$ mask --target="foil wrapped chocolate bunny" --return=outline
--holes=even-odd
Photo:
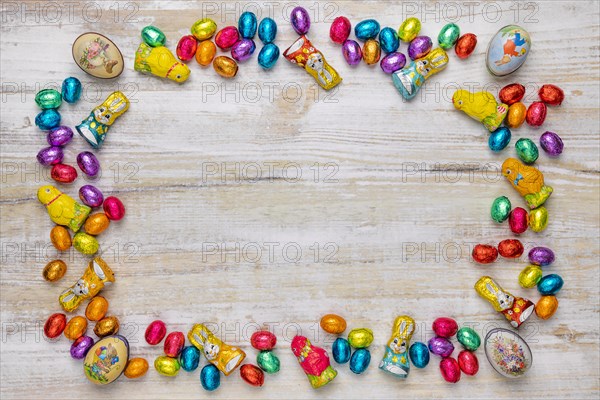
[[[474,287],[478,294],[489,302],[494,306],[495,310],[503,314],[513,327],[517,328],[529,318],[535,309],[534,303],[527,299],[519,297],[515,297],[500,286],[490,276],[482,276],[476,283]]]
[[[330,364],[329,354],[323,349],[312,344],[309,339],[303,336],[296,336],[292,339],[291,348],[293,353],[297,358],[300,365],[307,376],[312,387],[316,389],[321,387],[332,381],[337,376],[337,372]]]
[[[402,378],[406,378],[410,371],[410,365],[408,353],[410,341],[415,329],[415,322],[410,316],[399,316],[395,319],[392,331],[392,335],[389,340],[385,348],[385,354],[379,366],[379,368],[394,375]]]
[[[395,86],[402,96],[407,100],[414,98],[422,86],[428,78],[446,68],[449,59],[445,51],[439,47],[430,52],[424,57],[414,60],[407,66],[392,74],[392,79]]]
[[[244,351],[236,347],[231,346],[223,342],[219,339],[203,324],[196,324],[188,333],[188,338],[192,344],[202,352],[210,363],[214,365],[227,376],[237,368],[244,359],[246,355]]]
[[[83,300],[91,298],[95,296],[103,289],[105,285],[115,282],[114,273],[102,258],[96,257],[90,261],[83,275],[75,284],[64,291],[59,297],[59,302],[63,309],[68,312],[72,312],[79,307]]]
[[[283,56],[291,62],[305,69],[308,74],[312,76],[321,87],[327,90],[332,89],[340,83],[342,79],[336,70],[328,63],[323,55],[319,50],[315,48],[306,36],[302,35],[287,49],[284,51]]]
[[[130,104],[128,99],[121,91],[117,91],[110,94],[103,103],[93,109],[89,116],[79,124],[76,128],[80,135],[94,148],[100,148],[105,139],[109,129],[118,117],[128,110]]]

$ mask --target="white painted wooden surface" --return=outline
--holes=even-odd
[[[348,68],[338,47],[327,38],[331,17],[346,15],[354,23],[373,16],[385,26],[397,27],[408,14],[422,18],[423,33],[433,37],[456,14],[448,3],[355,2],[343,1],[304,4],[312,9],[314,23],[309,36],[345,80],[334,93],[320,91],[308,75],[282,58],[272,72],[261,71],[254,58],[241,65],[237,79],[228,82],[191,61],[192,76],[183,86],[134,72],[132,66],[141,28],[152,23],[165,31],[171,50],[204,10],[222,26],[234,24],[247,3],[229,2],[76,2],[73,9],[61,7],[61,16],[43,3],[3,2],[1,47],[2,111],[0,140],[2,157],[1,398],[321,398],[447,397],[452,398],[597,398],[599,385],[599,243],[598,3],[590,2],[538,2],[516,14],[513,3],[498,2],[460,11],[460,28],[478,35],[479,45],[471,58],[462,62],[450,51],[450,66],[425,85],[426,96],[405,104],[379,66]],[[165,379],[152,369],[139,381],[120,380],[106,388],[95,387],[84,378],[80,362],[70,358],[65,337],[52,344],[41,335],[44,320],[59,309],[56,296],[79,277],[87,261],[74,250],[61,256],[70,265],[66,277],[52,285],[40,278],[44,264],[58,256],[47,238],[52,224],[34,196],[38,187],[50,181],[47,170],[36,164],[35,153],[45,145],[45,135],[34,126],[36,92],[49,83],[57,84],[72,74],[84,82],[86,97],[75,105],[62,105],[63,122],[73,127],[112,91],[120,87],[133,101],[130,110],[114,124],[99,155],[104,175],[94,184],[124,201],[128,215],[100,236],[103,255],[116,272],[117,284],[102,292],[131,342],[131,354],[153,361],[163,349],[146,345],[142,334],[148,323],[159,317],[173,330],[187,331],[194,322],[210,321],[228,341],[244,347],[251,362],[257,356],[247,340],[258,325],[270,325],[279,337],[277,353],[283,363],[281,373],[267,377],[263,389],[250,388],[235,374],[222,380],[221,388],[210,395],[199,386],[198,371]],[[479,349],[480,371],[476,378],[464,377],[456,386],[445,383],[439,374],[436,356],[426,370],[413,369],[407,381],[397,380],[376,369],[395,316],[408,312],[420,324],[413,341],[431,338],[430,324],[437,316],[452,316],[461,324],[475,324],[480,333],[507,323],[471,288],[480,275],[491,274],[509,291],[537,300],[538,291],[521,289],[516,280],[527,259],[481,267],[470,262],[470,248],[477,242],[495,243],[510,236],[507,225],[495,225],[487,215],[493,198],[507,194],[516,206],[525,204],[497,172],[502,161],[515,153],[511,146],[499,155],[488,151],[486,130],[453,108],[449,99],[456,85],[492,86],[492,92],[515,80],[528,86],[527,103],[535,100],[535,87],[545,83],[559,84],[568,96],[561,107],[550,108],[543,128],[513,130],[513,143],[522,136],[536,140],[545,129],[561,134],[566,150],[557,160],[541,154],[537,164],[555,190],[547,205],[552,219],[546,232],[522,235],[528,251],[535,243],[554,248],[558,260],[546,271],[560,273],[565,281],[557,314],[548,322],[533,318],[522,330],[534,353],[533,369],[522,380],[506,381],[494,372]],[[369,327],[375,332],[371,368],[362,376],[354,376],[345,365],[337,366],[339,377],[324,389],[312,390],[288,347],[297,329],[328,349],[332,340],[317,329],[320,316],[330,311],[344,315],[350,328]],[[70,44],[81,32],[102,31],[119,45],[128,64],[121,78],[102,82],[83,74],[71,60]],[[500,27],[510,23],[521,23],[531,34],[534,48],[524,68],[506,79],[494,79],[484,68],[486,43]],[[254,2],[265,14],[271,6],[280,28],[276,42],[283,51],[296,36],[283,16],[294,4]],[[89,148],[78,136],[66,149],[65,162],[74,164],[77,153]],[[81,178],[65,191],[74,197],[85,179]]]

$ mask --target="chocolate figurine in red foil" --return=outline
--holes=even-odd
[[[292,341],[291,346],[292,351],[297,358],[300,364],[307,376],[313,388],[318,388],[327,384],[333,380],[337,375],[337,371],[331,367],[329,357],[326,351],[319,347],[312,345],[306,337],[302,336],[295,336]]]

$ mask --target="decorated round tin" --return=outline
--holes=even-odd
[[[126,367],[129,356],[129,345],[126,338],[119,335],[115,335],[105,337],[94,344],[88,352],[84,360],[83,367],[86,377],[92,382],[96,384],[102,385],[111,383],[120,377]]]
[[[501,328],[494,328],[486,336],[484,345],[486,357],[493,368],[501,375],[508,378],[517,378],[522,376],[528,371],[532,364],[533,359],[531,351],[528,345],[523,338],[516,333],[510,330]]]
[[[74,42],[72,48],[72,53],[74,61],[84,72],[95,77],[105,79],[115,78],[121,74],[124,68],[124,60],[121,52],[114,42],[105,36],[101,34],[93,32],[88,32],[79,36]]]
[[[522,66],[525,62],[531,50],[531,41],[529,33],[524,29],[517,25],[507,25],[499,30],[491,39],[486,54],[486,65],[491,74],[498,76],[503,76],[511,74]]]

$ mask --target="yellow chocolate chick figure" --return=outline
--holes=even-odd
[[[553,188],[544,184],[544,178],[542,173],[534,167],[524,165],[518,160],[514,158],[510,158],[505,160],[502,166],[502,173],[512,185],[526,201],[530,208],[534,209],[544,204],[553,192]]]
[[[139,72],[148,73],[175,81],[179,83],[185,82],[188,78],[190,74],[190,70],[188,66],[178,61],[168,48],[163,46],[157,47],[151,47],[145,43],[141,43],[136,52],[134,65],[134,69]]]
[[[508,106],[502,103],[499,104],[491,93],[484,91],[474,93],[470,93],[469,91],[460,89],[455,92],[452,99],[455,108],[464,112],[471,117],[483,123],[486,128],[491,132],[495,131],[503,121],[507,114]]]
[[[49,215],[52,221],[59,225],[68,226],[73,232],[77,232],[86,219],[92,208],[78,203],[72,198],[51,185],[39,187],[37,195],[40,202],[46,206]]]

